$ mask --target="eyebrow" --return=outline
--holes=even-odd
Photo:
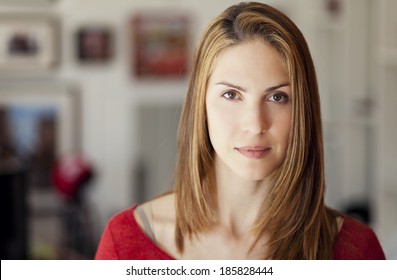
[[[234,88],[241,91],[245,92],[248,91],[244,88],[240,86],[236,85],[233,84],[228,82],[223,81],[215,84],[218,85],[222,85]],[[268,88],[264,91],[267,93],[271,92],[277,89],[282,87],[289,86],[290,84],[289,82],[285,82],[278,85],[271,87]]]

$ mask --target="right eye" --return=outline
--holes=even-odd
[[[228,100],[236,100],[237,98],[237,94],[235,92],[227,91],[229,92],[224,92],[226,93],[222,94],[222,97]]]

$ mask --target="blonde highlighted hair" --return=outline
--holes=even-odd
[[[217,193],[214,181],[214,151],[209,138],[206,116],[205,97],[209,78],[212,72],[215,60],[225,49],[255,39],[260,39],[274,47],[278,51],[288,75],[292,93],[292,120],[287,153],[285,159],[274,175],[274,184],[269,195],[264,202],[253,229],[258,239],[265,233],[269,236],[265,258],[272,259],[331,259],[333,243],[337,230],[334,212],[324,206],[324,190],[325,192],[323,145],[319,95],[315,70],[308,46],[301,32],[289,18],[279,11],[263,3],[249,2],[231,6],[211,22],[203,34],[195,53],[187,94],[180,121],[178,141],[178,155],[175,182],[176,204],[176,242],[179,252],[183,252],[185,240],[200,232],[204,232],[209,229],[214,221],[215,202]]]

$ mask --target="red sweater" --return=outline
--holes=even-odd
[[[95,259],[102,259],[109,260],[113,259],[128,260],[134,259],[137,260],[172,260],[174,258],[157,246],[143,231],[137,223],[134,217],[133,212],[136,206],[130,208],[115,215],[108,223],[101,238],[96,254]],[[339,260],[359,259],[360,260],[384,260],[385,256],[380,244],[374,232],[367,226],[349,217],[344,217],[344,223],[335,241],[334,248],[334,259]]]

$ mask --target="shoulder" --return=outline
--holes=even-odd
[[[136,210],[138,207],[142,209],[146,215],[151,225],[158,226],[159,224],[168,223],[175,221],[175,217],[174,194],[167,194],[139,205],[135,205],[116,214],[110,219],[108,223],[107,228],[113,232],[117,232],[121,230],[128,230],[131,232],[143,233],[143,222],[140,215],[138,214]]]
[[[176,256],[175,231],[176,219],[175,196],[174,192],[164,195],[147,202],[140,206],[144,211],[154,236],[154,239],[158,247],[172,256]],[[145,226],[139,214],[135,212],[135,217],[140,227],[145,231]]]
[[[122,250],[122,241],[126,239],[129,241],[130,237],[136,235],[136,231],[137,229],[133,222],[133,215],[132,215],[134,207],[131,207],[114,215],[108,222],[101,237],[97,250],[95,258],[98,259],[119,259],[124,257],[120,254]],[[130,233],[123,236],[123,233]]]
[[[133,213],[137,206],[133,206],[116,214],[109,220],[100,240],[95,258],[98,259],[135,259],[139,260],[150,259],[159,259],[166,258],[157,249],[155,244],[147,237],[138,224]]]
[[[133,218],[132,214],[137,205],[134,205],[117,213],[110,218],[107,226],[111,228],[116,228],[120,226],[131,226],[132,224]]]
[[[351,217],[345,215],[343,218],[343,223],[339,232],[335,240],[334,247],[334,259],[385,259],[385,256],[380,244],[376,235],[371,228],[355,219]]]
[[[163,195],[147,202],[139,206],[145,211],[145,212],[150,222],[162,222],[175,220],[176,215],[175,214],[175,197],[174,193],[169,193],[164,195]],[[134,216],[139,220],[138,214]]]
[[[175,222],[176,222],[175,201],[175,194],[171,193],[159,197],[145,203],[140,206],[143,210],[154,233],[156,240],[161,241],[161,238],[167,238],[168,240],[170,234],[174,232]],[[135,218],[142,229],[144,227],[143,222],[140,215],[138,215],[135,210]]]

